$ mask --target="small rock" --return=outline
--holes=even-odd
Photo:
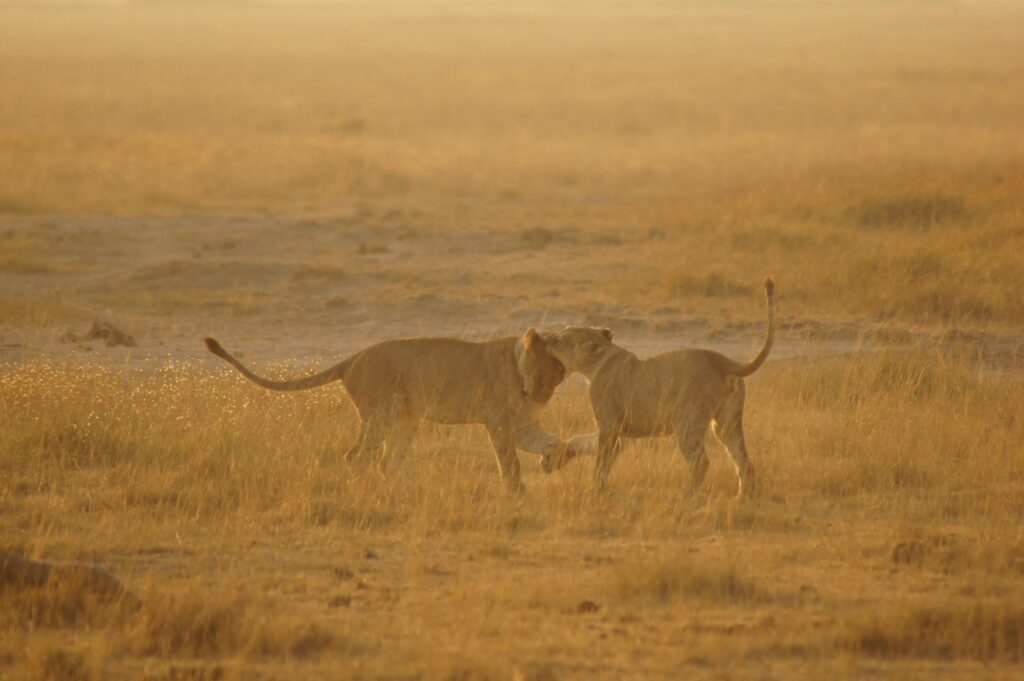
[[[93,325],[85,337],[85,340],[104,339],[107,347],[125,346],[128,347],[136,347],[137,344],[133,337],[110,324],[111,323],[100,321],[94,321]]]
[[[893,548],[890,555],[891,560],[895,563],[902,564],[920,563],[925,557],[929,551],[929,547],[922,542],[915,540],[897,543]]]

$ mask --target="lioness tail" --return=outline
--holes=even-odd
[[[203,339],[209,351],[225,360],[233,366],[244,376],[258,385],[272,390],[287,391],[308,389],[322,386],[338,380],[342,380],[351,360],[347,359],[321,372],[305,378],[283,381],[276,381],[263,378],[250,371],[229,353],[214,339],[209,337]]]
[[[768,313],[768,327],[766,340],[759,354],[750,362],[746,364],[737,363],[731,370],[732,375],[742,378],[750,375],[759,369],[767,358],[773,346],[775,331],[774,284],[771,278],[765,278],[764,289],[766,294]]]

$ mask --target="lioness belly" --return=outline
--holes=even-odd
[[[463,384],[456,390],[446,390],[444,385],[425,387],[413,401],[419,405],[419,416],[434,422],[445,424],[476,423],[484,421],[487,414],[494,410],[489,403],[494,399],[488,386],[469,386]]]
[[[650,437],[667,435],[672,432],[670,420],[665,416],[654,414],[628,413],[622,424],[621,434],[628,437]]]

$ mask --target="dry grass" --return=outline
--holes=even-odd
[[[106,602],[73,582],[26,589],[0,584],[0,679],[339,679],[1020,678],[1023,652],[1024,383],[1019,375],[1024,243],[1021,10],[992,3],[523,3],[391,1],[302,7],[241,3],[0,5],[0,548],[41,560],[103,564],[142,602]],[[390,335],[521,333],[520,325],[575,320],[611,325],[630,348],[707,339],[735,348],[760,331],[763,300],[755,282],[767,273],[778,279],[782,330],[773,360],[748,382],[747,441],[761,480],[758,500],[734,502],[735,475],[717,444],[704,490],[690,497],[686,467],[669,439],[628,442],[605,495],[594,494],[586,459],[549,478],[524,454],[525,497],[504,496],[483,429],[424,426],[411,475],[389,479],[340,459],[355,439],[357,417],[341,389],[271,395],[218,364],[195,362],[203,334],[233,339],[261,371],[283,376]],[[55,341],[100,316],[127,325],[140,347],[123,351]],[[594,428],[584,390],[568,383],[544,418],[564,435]],[[857,336],[897,339],[895,346],[855,348]]]
[[[510,227],[552,234],[570,224],[585,234],[602,229],[621,239],[651,233],[664,239],[638,254],[649,267],[602,282],[592,299],[623,301],[644,297],[653,306],[708,297],[713,305],[750,296],[751,273],[777,275],[791,314],[844,313],[932,324],[1006,325],[1021,320],[1024,282],[1016,256],[1024,247],[1021,213],[1022,153],[1019,26],[1023,17],[1015,8],[920,2],[859,8],[833,3],[820,7],[755,2],[710,7],[699,3],[560,4],[558,8],[460,1],[447,8],[397,1],[370,7],[324,6],[317,8],[223,6],[179,10],[170,3],[100,10],[4,7],[0,27],[0,91],[0,211],[20,221],[39,214],[147,215],[338,212],[359,201],[411,227],[454,230]],[[0,271],[32,272],[54,266],[47,259],[16,251],[0,258]],[[363,253],[387,251],[381,243],[366,243]],[[233,302],[215,298],[205,304],[224,309]]]
[[[648,600],[663,604],[675,600],[688,600],[692,599],[731,604],[748,604],[769,600],[770,596],[765,589],[747,576],[741,567],[733,563],[719,563],[683,554],[652,564],[633,564],[622,566],[615,589],[619,597],[625,600],[633,599]]]
[[[735,478],[717,447],[708,489],[698,498],[684,495],[687,472],[668,440],[629,443],[606,496],[592,494],[588,460],[548,478],[525,456],[529,494],[522,500],[503,496],[485,435],[474,428],[427,428],[419,438],[415,474],[392,481],[338,460],[354,436],[355,416],[340,390],[270,395],[230,374],[178,363],[153,371],[54,366],[42,362],[6,368],[0,378],[0,437],[6,444],[0,464],[0,502],[7,520],[3,543],[34,556],[105,562],[143,601],[139,612],[86,603],[87,594],[2,591],[4,629],[17,640],[39,641],[48,652],[26,656],[9,647],[9,663],[42,679],[64,664],[76,674],[130,675],[145,656],[231,671],[286,668],[301,676],[355,664],[379,672],[508,676],[513,666],[537,674],[613,676],[631,649],[654,654],[644,673],[767,655],[783,666],[808,662],[831,669],[850,654],[879,660],[1018,663],[1021,652],[1018,600],[1024,553],[1019,523],[1024,465],[1013,453],[1024,432],[1014,407],[1024,398],[1020,381],[982,380],[971,362],[954,357],[911,351],[775,364],[750,384],[749,442],[764,483],[760,502],[732,503]],[[581,393],[560,394],[551,417],[561,426],[581,430],[589,419]],[[79,630],[93,632],[76,649],[59,640]],[[592,653],[589,631],[601,635],[601,653]],[[456,641],[469,658],[448,651],[443,641]]]
[[[964,658],[985,661],[1020,662],[1024,657],[1024,614],[1019,605],[1002,602],[982,601],[970,605],[917,607],[901,613],[888,613],[881,617],[876,616],[852,626],[847,645],[855,652],[884,657],[932,657],[942,659]]]

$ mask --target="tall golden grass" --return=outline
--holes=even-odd
[[[852,655],[864,664],[1016,664],[1024,653],[1018,608],[1024,559],[1021,441],[1020,379],[983,379],[968,358],[909,350],[775,363],[750,382],[749,442],[764,483],[761,498],[751,504],[734,503],[735,480],[723,451],[712,445],[714,468],[702,495],[686,495],[686,467],[667,439],[630,442],[605,496],[593,494],[589,459],[549,478],[524,454],[528,495],[520,500],[503,495],[485,433],[473,427],[428,427],[417,440],[418,456],[409,474],[390,480],[340,460],[355,435],[356,417],[340,389],[271,395],[231,374],[182,363],[138,371],[36,362],[4,368],[0,380],[0,500],[5,518],[4,544],[36,558],[106,563],[144,603],[139,611],[92,603],[88,594],[2,590],[7,663],[41,677],[64,664],[104,678],[132,674],[149,655],[210,669],[223,665],[241,673],[284,665],[296,675],[392,669],[430,676],[459,672],[506,678],[513,672],[613,678],[639,649],[655,656],[636,669],[663,675],[688,665],[763,659],[837,669]],[[556,396],[551,425],[569,432],[590,426],[585,396],[571,389]]]

